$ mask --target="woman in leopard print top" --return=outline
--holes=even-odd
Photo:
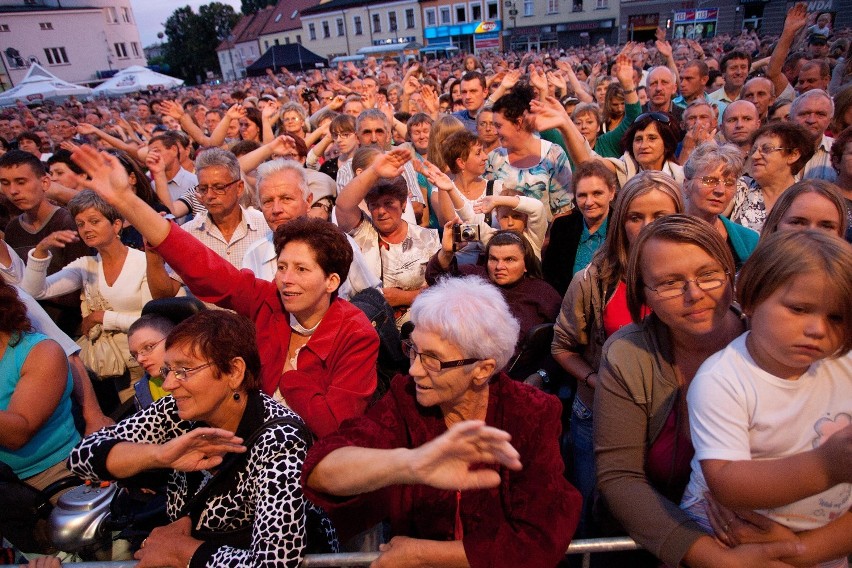
[[[307,449],[299,416],[259,391],[259,361],[253,324],[242,316],[219,310],[199,313],[176,327],[167,339],[163,386],[172,393],[143,411],[114,426],[100,430],[84,439],[72,452],[68,465],[74,473],[93,480],[123,479],[154,469],[172,469],[168,485],[167,512],[174,523],[154,530],[136,554],[140,566],[243,567],[299,566],[306,546],[306,519],[310,507],[299,485],[300,471]],[[192,500],[224,461],[237,454],[239,459],[202,499]],[[288,417],[290,421],[267,426],[248,449],[242,443],[269,420]],[[229,533],[227,538],[213,542],[210,533]],[[329,522],[323,520],[331,541],[335,539]],[[243,539],[235,539],[235,533],[243,528]]]

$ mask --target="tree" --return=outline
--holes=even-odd
[[[164,24],[165,31],[168,41],[164,46],[164,59],[178,76],[193,84],[205,79],[207,70],[218,70],[218,58],[215,50],[221,41],[227,38],[231,30],[240,17],[231,6],[216,1],[200,7],[197,14],[188,6],[176,9]]]
[[[275,0],[241,0],[241,12],[246,15],[251,15],[263,9],[268,6],[274,6],[278,2]]]

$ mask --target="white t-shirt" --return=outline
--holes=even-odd
[[[685,495],[697,496],[681,504],[683,508],[690,507],[700,500],[707,487],[700,465],[701,461],[711,459],[733,461],[775,459],[809,451],[821,445],[832,435],[852,422],[852,353],[837,359],[825,359],[812,364],[806,373],[794,381],[779,378],[761,369],[755,362],[746,348],[747,331],[721,351],[710,357],[700,368],[689,388],[687,396],[692,440],[695,449],[691,477]],[[797,532],[821,527],[849,510],[852,505],[852,483],[835,486],[817,495],[780,507],[759,512]]]

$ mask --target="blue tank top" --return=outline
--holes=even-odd
[[[75,428],[71,412],[72,377],[69,369],[64,381],[66,385],[58,406],[46,422],[27,444],[15,451],[0,447],[0,460],[9,465],[20,478],[24,479],[40,473],[68,457],[70,451],[81,439]],[[21,377],[21,370],[30,352],[35,345],[49,338],[39,333],[24,333],[16,344],[8,346],[0,362],[0,410],[6,410],[16,387]]]

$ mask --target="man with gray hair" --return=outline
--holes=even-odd
[[[307,216],[313,199],[302,167],[293,160],[278,159],[261,164],[257,169],[257,179],[256,183],[258,198],[263,216],[271,231],[263,238],[255,242],[248,250],[243,259],[242,268],[249,268],[258,278],[273,281],[277,266],[277,258],[273,244],[274,232],[281,226],[294,219]],[[366,263],[360,249],[352,238],[347,234],[347,239],[353,251],[353,259],[347,279],[341,285],[338,291],[339,295],[347,300],[357,293],[368,288],[379,288],[381,284],[378,278],[373,275]]]
[[[679,123],[683,117],[683,108],[673,104],[673,98],[677,90],[677,83],[675,75],[672,70],[665,66],[655,66],[649,73],[647,79],[647,86],[649,98],[649,102],[643,107],[643,112],[663,112],[673,114]]]
[[[183,228],[216,253],[237,268],[242,268],[244,255],[253,243],[266,237],[270,231],[261,213],[254,210],[248,210],[239,205],[239,201],[245,189],[238,160],[234,154],[229,151],[217,148],[209,148],[199,155],[195,163],[199,182],[195,189],[196,195],[206,211],[184,224]],[[158,255],[151,253],[148,260],[148,283],[154,298],[174,296],[179,290],[182,283],[178,275],[170,271],[167,276],[161,269],[162,263],[152,262]]]
[[[837,175],[831,164],[830,153],[833,139],[824,134],[834,114],[834,102],[827,92],[821,89],[811,89],[795,98],[790,109],[790,121],[806,128],[814,141],[815,147],[815,152],[811,159],[806,163],[798,179],[821,179],[834,183]]]
[[[774,83],[766,77],[753,77],[744,84],[741,94],[742,99],[752,102],[757,109],[761,124],[767,123],[768,109],[776,100]]]

